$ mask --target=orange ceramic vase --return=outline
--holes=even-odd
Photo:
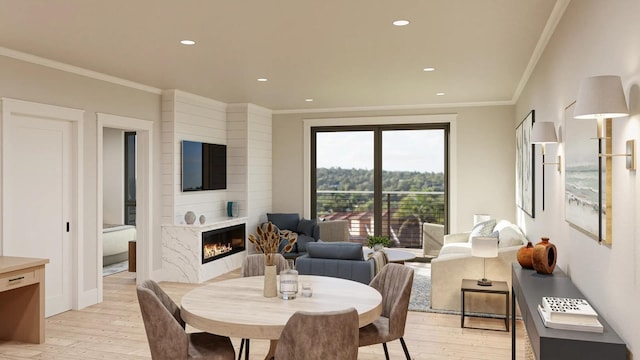
[[[533,250],[532,257],[532,263],[533,267],[538,273],[545,274],[551,274],[555,267],[557,258],[557,254],[555,245],[549,242],[549,238],[543,237],[540,242],[535,245]]]
[[[532,257],[534,246],[529,240],[526,245],[520,248],[517,253],[517,260],[520,265],[524,268],[531,269],[533,269]]]

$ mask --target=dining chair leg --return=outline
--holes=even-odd
[[[243,350],[244,346],[245,339],[241,339],[241,344],[239,349],[238,358],[237,360],[241,360]]]
[[[386,360],[390,360],[388,352],[387,345],[386,343],[382,343],[385,355]]]
[[[248,360],[249,348],[249,339],[241,339],[241,343],[238,355],[238,360],[241,360],[242,358],[243,349],[246,343],[245,355],[245,359]]]
[[[404,340],[403,337],[400,337],[399,339],[401,343],[403,349],[407,360],[411,360],[410,353],[409,355],[408,349]]]

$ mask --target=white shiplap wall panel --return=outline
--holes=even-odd
[[[169,205],[163,208],[163,224],[179,224],[184,223],[184,214],[188,211],[193,211],[198,216],[203,215],[209,220],[227,217],[222,205],[227,201],[227,190],[204,191],[198,192],[181,192],[182,177],[181,170],[181,148],[183,140],[206,142],[226,145],[227,122],[226,115],[226,104],[213,100],[175,90],[163,92],[163,117],[172,118],[171,123],[163,121],[163,125],[173,125],[164,129],[161,138],[164,146],[162,156],[163,162],[161,166],[163,199],[168,201]]]
[[[271,132],[272,114],[270,110],[250,104],[226,104],[176,90],[163,91],[163,125],[161,135],[161,180],[163,224],[184,224],[184,212],[191,210],[198,216],[203,213],[208,219],[226,218],[226,201],[238,201],[240,216],[248,218],[247,231],[252,232],[258,224],[266,219],[266,213],[272,209],[272,151]],[[181,140],[188,140],[223,144],[227,144],[227,190],[182,193],[181,188]]]
[[[175,168],[174,146],[175,132],[175,123],[174,104],[171,99],[172,94],[163,93],[163,99],[161,104],[162,110],[162,115],[160,137],[160,150],[161,156],[160,161],[161,177],[160,181],[162,192],[162,204],[160,216],[162,224],[172,221],[173,217],[173,213],[175,196],[173,174],[171,169]]]
[[[227,138],[228,144],[228,157],[231,165],[228,168],[229,200],[236,201],[238,204],[240,216],[246,216],[248,203],[247,200],[247,182],[248,174],[247,169],[246,148],[248,145],[247,128],[247,117],[246,112],[244,112],[235,105],[231,105],[227,108],[228,124]],[[252,233],[254,226],[249,226],[247,231]]]
[[[272,185],[272,117],[271,112],[265,109],[254,106],[249,106],[249,146],[247,147],[248,155],[248,172],[249,176],[248,195],[250,206],[249,214],[250,218],[256,218],[256,224],[266,219],[266,213],[271,211],[272,203],[271,199]]]
[[[241,216],[247,216],[247,229],[251,233],[258,224],[266,219],[266,214],[271,208],[271,173],[270,169],[271,163],[269,159],[269,171],[255,171],[261,167],[256,165],[266,160],[255,157],[257,153],[271,152],[270,135],[268,141],[264,141],[264,134],[270,134],[270,129],[272,116],[271,111],[251,104],[233,104],[228,106],[228,136],[229,144],[234,144],[232,156],[234,156],[234,165],[239,166],[231,171],[235,174],[242,183],[238,184],[238,188],[243,188],[244,193],[239,193],[238,196],[244,196],[244,200],[239,201],[241,209]],[[257,184],[261,184],[261,188],[269,189],[268,200],[260,200],[254,201],[255,195],[253,188]],[[253,248],[248,250],[253,253]]]

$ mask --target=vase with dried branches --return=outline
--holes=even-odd
[[[268,222],[256,228],[256,235],[252,234],[249,235],[249,241],[254,245],[257,252],[264,254],[265,258],[264,289],[264,297],[275,297],[277,293],[275,257],[276,253],[282,253],[289,252],[293,249],[298,237],[297,233],[287,230],[279,230],[272,222]],[[281,239],[287,240],[286,245],[279,251]]]

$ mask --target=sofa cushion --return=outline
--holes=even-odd
[[[522,232],[517,225],[504,220],[502,220],[495,226],[494,230],[499,233],[499,248],[524,245],[526,242],[526,236]]]
[[[317,224],[317,219],[309,219],[301,218],[297,226],[297,231],[299,234],[303,234],[310,237],[313,237],[313,229]]]
[[[471,255],[471,242],[462,242],[458,243],[453,243],[445,245],[440,251],[438,258],[442,258],[450,255],[461,254]]]
[[[297,249],[296,252],[306,252],[307,250],[307,245],[316,241],[313,237],[303,234],[299,234],[298,237],[296,244]]]
[[[358,243],[344,242],[311,242],[307,244],[306,249],[309,257],[316,258],[350,260],[364,260],[363,254],[362,245]]]
[[[490,220],[484,221],[479,223],[474,226],[469,236],[469,243],[473,237],[480,236],[490,236],[494,230],[495,225],[496,227],[496,222],[495,218]]]
[[[267,213],[267,219],[275,225],[282,230],[288,230],[292,231],[297,232],[298,224],[300,220],[299,214],[295,213]]]

